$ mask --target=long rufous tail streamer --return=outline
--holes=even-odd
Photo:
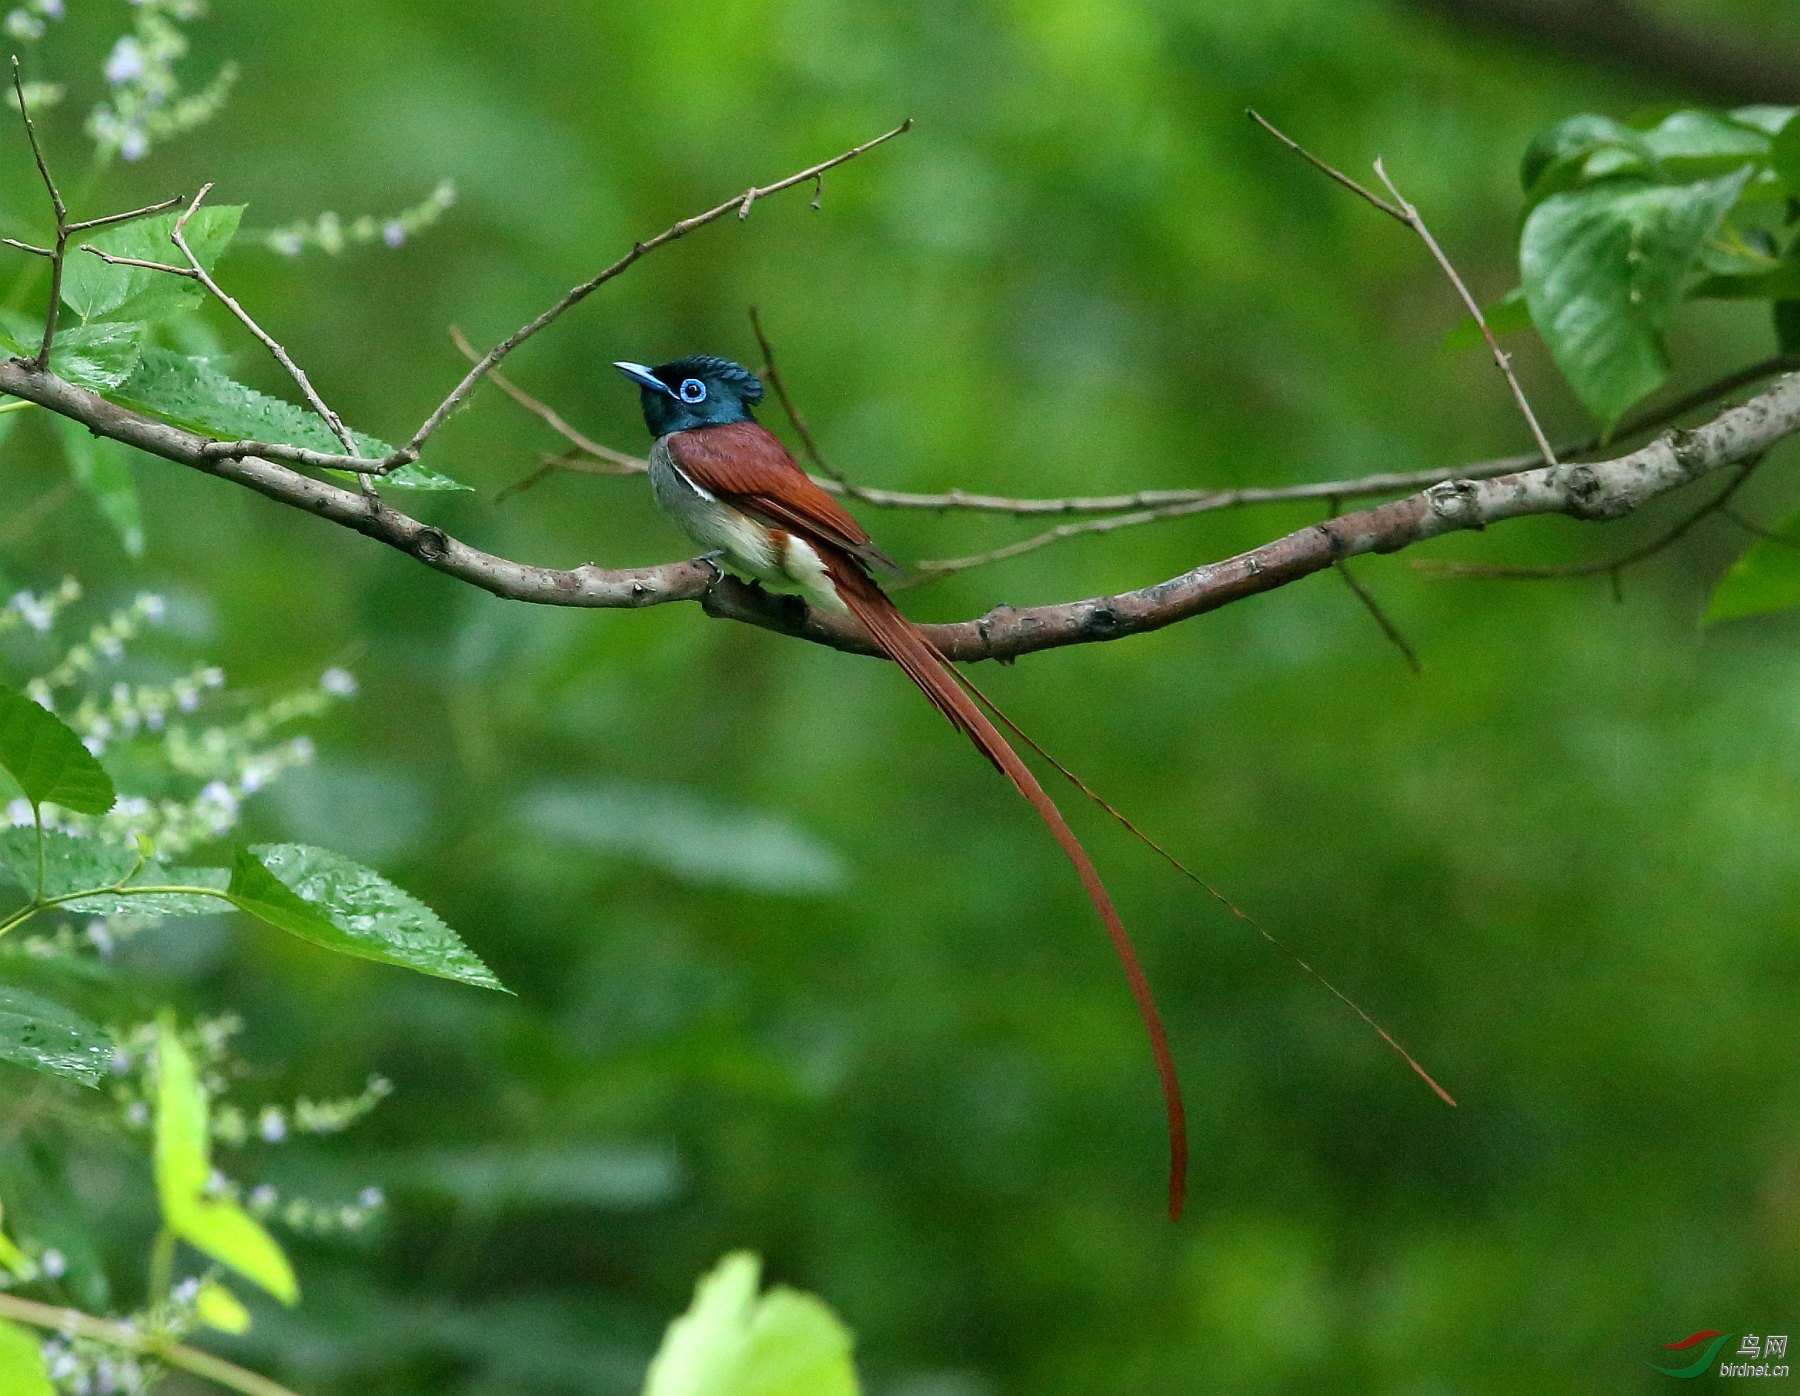
[[[838,594],[877,645],[1012,784],[1038,814],[1073,865],[1101,919],[1122,967],[1149,1041],[1165,1104],[1169,1145],[1168,1199],[1171,1219],[1179,1219],[1185,1200],[1188,1151],[1183,1101],[1167,1037],[1150,988],[1132,942],[1090,858],[1054,803],[1016,752],[966,692],[946,660],[850,557],[834,556],[827,559],[829,574]]]
[[[1279,950],[1347,1007],[1392,1048],[1440,1099],[1454,1108],[1458,1103],[1431,1075],[1416,1058],[1375,1019],[1302,956],[1260,924],[1143,831],[1016,725],[990,697],[959,671],[952,671],[960,684],[1009,731],[1127,831],[1196,885],[1264,940]]]

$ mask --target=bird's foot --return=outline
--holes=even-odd
[[[693,560],[709,565],[714,574],[714,586],[724,581],[726,574],[718,560],[724,556],[724,550],[718,549],[700,555]]]

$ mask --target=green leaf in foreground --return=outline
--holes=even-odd
[[[238,383],[203,361],[157,347],[146,348],[135,372],[106,395],[114,401],[202,434],[226,440],[252,440],[284,444],[331,454],[341,454],[342,445],[313,411]],[[469,487],[414,463],[383,477],[383,486],[431,490],[461,490]],[[351,433],[360,454],[376,459],[393,453],[393,446],[356,432]]]
[[[86,493],[118,535],[128,555],[135,558],[143,552],[144,536],[137,489],[129,466],[127,449],[115,441],[95,436],[85,426],[67,417],[51,416],[76,484]]]
[[[56,1396],[43,1364],[41,1342],[36,1333],[10,1322],[0,1319],[0,1391],[10,1396]]]
[[[206,293],[196,280],[143,268],[115,265],[71,246],[65,266],[62,288],[62,300],[83,322],[99,319],[152,322],[200,305]],[[185,262],[169,238],[178,213],[172,212],[104,229],[85,240],[110,255],[184,266]],[[185,237],[197,258],[209,272],[237,229],[244,206],[208,206],[196,211],[186,224]]]
[[[1714,586],[1703,621],[1708,625],[1800,606],[1800,518],[1790,519],[1776,537],[1760,538],[1743,553]]]
[[[34,805],[51,802],[78,813],[101,816],[111,808],[117,796],[110,778],[73,730],[34,701],[10,689],[0,688],[0,763]]]
[[[108,1068],[115,1049],[111,1040],[100,1028],[60,1005],[16,987],[0,985],[0,1058],[94,1087]]]
[[[1521,239],[1521,279],[1532,320],[1566,378],[1586,406],[1609,428],[1636,402],[1663,382],[1669,367],[1662,335],[1683,295],[1703,241],[1720,225],[1752,171],[1747,167],[1716,179],[1672,186],[1617,182],[1552,195],[1537,206],[1527,219]]]
[[[1515,287],[1498,300],[1482,308],[1489,329],[1496,337],[1531,329],[1532,324],[1522,288]],[[1467,315],[1447,334],[1441,346],[1443,353],[1451,354],[1484,347],[1485,341],[1479,326],[1472,315]]]
[[[43,897],[56,900],[68,910],[90,915],[130,915],[147,916],[220,914],[232,910],[224,891],[229,875],[221,868],[167,868],[150,859],[140,863],[133,849],[48,829],[43,835]],[[38,832],[30,826],[0,827],[0,869],[29,893],[38,887]],[[210,896],[203,891],[145,892],[131,889],[151,886],[216,889]],[[121,890],[93,890],[112,888],[123,882]],[[73,896],[91,890],[93,895]]]
[[[503,989],[488,969],[429,907],[373,871],[339,855],[307,845],[283,844],[237,850],[227,894],[236,906],[271,925],[324,948],[486,988]]]
[[[158,1023],[154,1168],[164,1226],[179,1238],[252,1281],[287,1305],[298,1300],[297,1282],[289,1261],[268,1232],[231,1199],[205,1195],[211,1171],[208,1104],[192,1059],[177,1034],[167,1015]]]
[[[831,1309],[817,1298],[779,1286],[759,1296],[760,1261],[754,1254],[741,1252],[726,1256],[698,1285],[690,1310],[671,1324],[648,1373],[643,1396],[856,1396],[860,1389],[851,1358],[852,1336]]]

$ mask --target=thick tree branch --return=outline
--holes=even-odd
[[[1529,515],[1558,513],[1593,522],[1624,517],[1647,501],[1728,465],[1748,463],[1800,428],[1800,376],[1791,374],[1697,429],[1670,431],[1653,443],[1612,461],[1546,466],[1490,478],[1449,480],[1407,497],[1301,529],[1245,553],[1124,594],[1026,608],[1000,607],[973,621],[924,627],[933,642],[954,660],[1009,659],[1034,651],[1146,633],[1278,587],[1362,553],[1391,553],[1434,537]],[[868,641],[848,620],[812,612],[797,598],[772,595],[696,560],[640,569],[542,568],[485,553],[383,504],[259,457],[221,458],[208,451],[206,439],[106,401],[18,358],[0,362],[0,391],[79,421],[101,435],[238,484],[394,547],[435,569],[505,598],[541,604],[617,609],[699,599],[707,613],[852,652],[870,653]]]

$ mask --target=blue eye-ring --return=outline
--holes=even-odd
[[[703,382],[694,378],[689,378],[682,381],[678,390],[681,400],[691,404],[696,404],[705,400],[707,396],[707,389]]]

